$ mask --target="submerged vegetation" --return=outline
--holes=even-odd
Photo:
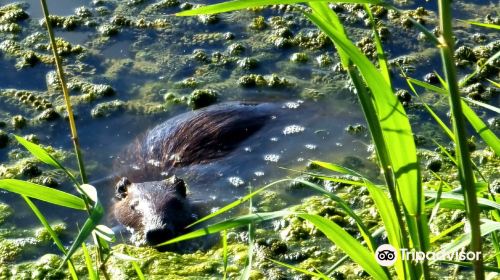
[[[192,278],[289,279],[291,274],[298,279],[349,279],[370,277],[374,279],[431,279],[465,272],[468,278],[496,277],[500,271],[499,161],[500,143],[496,134],[499,130],[497,101],[500,45],[498,40],[473,48],[456,44],[450,0],[438,0],[438,9],[435,15],[422,7],[406,12],[384,1],[360,0],[342,4],[319,1],[273,0],[240,0],[205,6],[161,0],[143,8],[142,14],[174,8],[177,16],[197,16],[185,19],[192,24],[212,25],[222,21],[218,14],[243,9],[250,10],[247,27],[265,47],[230,42],[225,52],[188,49],[184,63],[198,65],[193,75],[170,84],[167,91],[161,91],[163,83],[154,81],[142,90],[145,103],[116,99],[116,89],[106,84],[86,82],[73,73],[89,68],[83,63],[76,63],[76,69],[64,69],[62,57],[87,56],[86,48],[55,37],[52,29],[72,30],[78,27],[94,28],[101,36],[94,44],[104,44],[128,27],[172,30],[172,23],[164,18],[133,18],[118,14],[100,26],[92,17],[92,11],[82,7],[69,17],[49,15],[47,5],[41,0],[45,19],[39,23],[48,30],[50,45],[42,34],[33,34],[20,43],[10,38],[0,42],[0,52],[16,59],[16,68],[23,69],[41,63],[57,67],[47,75],[48,95],[26,90],[0,89],[0,99],[27,107],[34,117],[27,119],[22,115],[14,115],[0,125],[0,149],[19,143],[35,158],[29,158],[24,151],[14,150],[9,156],[16,164],[0,166],[0,188],[20,195],[43,226],[30,233],[30,238],[14,238],[18,229],[0,230],[0,264],[8,264],[15,268],[0,267],[0,278],[117,278],[162,279],[167,276],[182,279]],[[117,240],[113,231],[102,223],[105,209],[98,198],[99,190],[88,184],[88,170],[78,138],[72,104],[91,104],[92,118],[105,118],[122,111],[156,112],[179,103],[198,109],[224,99],[225,89],[232,88],[296,91],[304,82],[289,75],[304,65],[313,63],[329,74],[309,77],[318,89],[305,88],[298,93],[303,99],[318,100],[335,88],[329,75],[349,80],[350,91],[355,93],[366,123],[347,126],[345,131],[354,137],[368,133],[371,141],[371,160],[377,164],[380,173],[367,171],[358,157],[348,157],[341,163],[327,163],[325,158],[311,159],[306,170],[290,170],[291,177],[258,187],[253,186],[250,193],[220,208],[193,224],[204,227],[163,243],[194,242],[206,234],[220,235],[221,246],[189,253],[159,252],[154,248],[137,248],[126,244],[110,245]],[[17,133],[33,122],[45,123],[61,117],[69,121],[74,154],[48,146],[35,136],[21,137],[2,131],[7,126]],[[118,80],[125,66],[146,75],[156,75],[170,57],[155,57],[150,64],[150,53],[141,52],[132,60],[127,58],[109,61],[105,76]],[[66,223],[50,223],[32,199],[87,213],[75,236],[67,236]],[[432,47],[418,54],[390,59],[384,45],[399,28]],[[22,21],[29,17],[20,3],[0,7],[0,31],[13,35],[23,31]],[[437,254],[473,252],[477,258],[414,261],[404,258],[399,249]],[[291,65],[284,73],[254,73],[254,69],[265,68],[270,52],[250,52],[252,47],[287,53],[280,59]],[[13,264],[18,256],[48,242],[50,237],[60,254],[46,254],[36,261]],[[421,81],[412,76],[412,69],[424,56],[440,52],[442,67],[435,63]],[[394,266],[385,267],[376,262],[377,246],[388,243],[395,247],[397,256]],[[239,35],[230,33],[207,33],[181,39],[219,44],[233,41]],[[315,194],[290,207],[278,190],[283,188]],[[285,14],[292,13],[312,22],[317,29],[295,33],[293,20]],[[0,226],[15,214],[8,204],[0,203]],[[459,22],[498,30],[498,19],[489,17],[486,22]],[[54,188],[66,181],[74,185],[76,195]],[[138,11],[142,1],[129,1],[127,5],[116,8]],[[353,27],[360,20],[371,30],[368,37]],[[231,78],[230,84],[210,83],[212,75]],[[426,111],[429,119],[413,121],[415,109]],[[73,171],[64,164],[75,158],[80,171]],[[102,15],[110,14],[104,3],[94,10]],[[283,16],[266,16],[266,9],[278,10]],[[431,122],[437,123],[440,131],[427,131]],[[40,161],[55,170],[41,172]],[[338,57],[324,51],[334,47]],[[479,34],[473,38],[479,42],[487,40]],[[165,70],[167,76],[175,76],[174,70]],[[472,70],[461,78],[458,71]],[[404,88],[397,82],[400,78],[407,83]],[[219,219],[223,213],[232,215],[224,220]],[[483,116],[494,116],[485,124]],[[438,27],[428,30],[429,21]],[[441,116],[449,110],[449,120]],[[86,244],[90,236],[94,245]]]

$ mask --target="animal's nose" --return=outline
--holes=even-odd
[[[168,229],[160,228],[156,228],[158,229],[153,229],[145,231],[145,236],[146,242],[150,245],[156,245],[168,240],[172,237],[172,235]]]

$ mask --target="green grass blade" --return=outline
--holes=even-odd
[[[139,280],[144,280],[146,279],[139,265],[136,261],[131,261],[132,264]]]
[[[313,164],[332,171],[344,174],[358,177],[365,180],[369,181],[368,179],[359,173],[351,169],[342,166],[337,164],[320,161],[314,160],[311,161]]]
[[[317,273],[295,266],[281,262],[276,260],[271,259],[267,259],[270,261],[281,266],[285,267],[290,269],[304,274],[307,275],[319,278],[320,279],[327,280],[331,280],[323,274]]]
[[[86,243],[82,243],[82,248],[84,255],[86,265],[88,273],[89,279],[92,280],[98,280],[99,278],[97,273],[93,265],[92,259],[89,253],[85,244]]]
[[[73,174],[59,163],[57,160],[44,149],[38,145],[27,140],[22,137],[15,135],[14,136],[19,143],[23,146],[34,156],[41,161],[56,168],[63,170],[71,179],[75,181],[76,180]]]
[[[461,104],[464,116],[465,116],[474,129],[479,135],[494,151],[496,155],[500,155],[500,141],[492,131],[488,127],[477,115],[467,104],[467,103],[461,100]],[[422,81],[417,80],[412,78],[408,78],[408,80],[415,84],[440,94],[449,95],[448,90],[434,86]]]
[[[204,6],[191,10],[184,11],[176,14],[178,16],[189,16],[205,14],[213,14],[226,12],[250,8],[280,4],[293,4],[309,2],[314,2],[325,1],[323,0],[235,0],[212,5]],[[343,0],[342,3],[364,3],[378,5],[384,5],[384,2],[379,0]]]
[[[461,221],[447,228],[441,232],[436,236],[432,238],[431,238],[430,242],[433,243],[437,242],[438,241],[442,238],[448,235],[454,231],[464,226],[464,222],[462,221]]]
[[[358,264],[370,275],[375,279],[390,279],[390,275],[388,275],[376,261],[373,253],[371,252],[342,228],[330,220],[318,215],[302,213],[296,215],[310,222],[338,247],[344,251],[352,260]]]
[[[136,258],[128,255],[116,252],[114,252],[111,254],[119,259],[131,262],[134,269],[137,275],[137,278],[140,280],[145,280],[145,277],[138,263],[139,259]]]
[[[365,3],[365,11],[367,12],[373,32],[374,36],[374,41],[376,48],[377,52],[377,56],[379,64],[380,71],[381,73],[384,77],[388,85],[392,87],[391,82],[390,73],[387,62],[386,57],[380,37],[378,33],[376,23],[372,13],[369,5]]]
[[[225,280],[227,279],[227,275],[228,257],[228,248],[227,235],[227,231],[225,230],[221,232],[223,251],[223,280]]]
[[[75,240],[65,256],[64,261],[69,260],[74,253],[81,245],[91,234],[96,227],[103,216],[104,212],[103,207],[98,201],[93,208],[89,217],[84,224],[83,228],[79,232]]]
[[[260,193],[268,188],[278,184],[283,183],[281,182],[293,181],[293,179],[283,179],[276,181],[269,184],[261,188],[260,188],[253,192],[231,203],[208,215],[207,215],[191,224],[187,226],[187,228],[191,227],[195,225],[210,219],[230,210],[240,205],[249,200],[254,196]]]
[[[471,240],[471,232],[466,232],[447,245],[443,246],[439,253],[444,255],[456,252],[469,244]],[[500,223],[489,220],[484,220],[483,224],[480,226],[481,230],[481,236],[486,236],[491,233],[495,231],[500,231]]]
[[[473,266],[474,265],[470,262],[453,261],[449,260],[441,260],[443,261],[438,261],[439,263],[448,264],[452,264],[467,267],[472,268]],[[500,273],[500,268],[496,267],[489,266],[485,266],[483,267],[485,271],[494,272]],[[492,279],[497,279],[495,278],[489,278]]]
[[[459,20],[457,21],[465,22],[469,24],[479,26],[493,29],[497,29],[500,30],[500,25],[495,24],[485,23],[475,21],[465,20]]]
[[[85,210],[85,204],[83,200],[71,194],[65,192],[41,185],[25,181],[14,179],[0,179],[0,188],[11,192],[27,196],[28,197],[36,199],[60,206],[71,208],[79,210]]]
[[[492,56],[485,62],[474,70],[474,72],[468,75],[459,82],[459,86],[461,87],[467,84],[469,80],[476,76],[479,73],[483,70],[486,65],[492,65],[496,64],[493,62],[496,61],[500,56],[500,51],[499,51]],[[496,84],[498,83],[494,83],[494,85]]]
[[[20,196],[25,200],[25,201],[34,213],[44,227],[47,231],[56,245],[63,254],[66,254],[66,250],[64,246],[57,235],[57,234],[52,228],[46,219],[35,204],[27,197],[23,195]],[[71,260],[68,260],[67,265],[68,265],[68,269],[72,278],[77,280],[78,278],[76,271],[73,264]]]
[[[257,213],[246,215],[241,216],[229,219],[225,221],[206,226],[206,227],[177,237],[162,243],[154,246],[157,247],[162,246],[203,236],[211,234],[220,232],[224,230],[236,228],[240,227],[245,226],[253,222],[257,223],[293,214],[293,212],[289,211],[277,211],[275,212]]]
[[[445,123],[439,117],[431,108],[429,105],[422,101],[422,100],[420,96],[413,85],[410,79],[402,69],[401,68],[401,73],[402,75],[405,79],[410,89],[420,101],[421,103],[431,116],[438,124],[440,127],[453,142],[454,140],[454,135],[453,133]]]
[[[429,90],[440,94],[447,95],[449,94],[448,90],[440,87],[435,86],[426,82],[422,81],[409,77],[407,77],[407,80],[412,83],[421,87]]]
[[[446,208],[451,208],[451,206],[456,206],[452,209],[460,208],[458,209],[463,209],[464,198],[462,193],[444,192],[441,195],[441,207]],[[500,204],[494,201],[484,198],[477,198],[478,205],[484,208],[489,210],[494,209],[500,210]],[[431,191],[426,191],[424,196],[435,198],[438,196],[437,192]],[[456,204],[447,204],[445,199],[449,200],[453,200]]]
[[[467,119],[474,129],[479,135],[486,143],[487,145],[491,147],[497,156],[500,156],[500,141],[497,137],[488,127],[477,115],[463,100],[461,101],[462,105],[463,113]]]
[[[470,103],[471,103],[484,108],[492,111],[496,113],[500,114],[500,108],[478,101],[469,98],[465,98],[463,97],[462,99],[467,102]]]
[[[21,195],[21,196],[25,201],[34,213],[44,227],[47,231],[60,251],[64,254],[66,253],[66,250],[63,245],[56,233],[52,228],[44,216],[40,211],[36,205],[27,197],[25,195]]]
[[[494,81],[489,79],[485,79],[487,80],[493,85],[498,88],[500,88],[500,83]]]
[[[360,231],[368,245],[373,251],[376,246],[376,242],[371,238],[371,235],[368,229],[361,219],[348,205],[344,200],[332,193],[324,189],[316,184],[306,181],[307,180],[296,179],[296,181],[301,183],[327,196],[334,201],[338,203],[341,208],[351,217],[355,220],[360,230]]]

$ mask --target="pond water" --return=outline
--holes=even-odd
[[[349,133],[346,128],[365,123],[359,106],[345,74],[335,70],[338,59],[331,46],[298,12],[285,12],[286,8],[267,9],[260,12],[245,11],[204,18],[178,18],[171,15],[181,9],[171,1],[161,1],[156,7],[153,1],[97,1],[79,0],[61,1],[49,0],[48,5],[52,15],[73,16],[75,20],[73,28],[56,27],[56,35],[73,45],[81,45],[84,51],[66,54],[64,60],[70,84],[109,85],[114,93],[85,98],[84,86],[72,87],[78,131],[85,161],[88,166],[90,181],[94,183],[104,204],[109,207],[113,195],[114,163],[120,152],[138,136],[169,118],[192,109],[185,104],[194,90],[208,88],[217,92],[217,102],[244,100],[276,103],[281,107],[292,104],[296,109],[287,108],[288,116],[238,149],[224,161],[224,173],[219,166],[205,166],[203,172],[211,173],[218,178],[209,185],[194,176],[188,183],[195,198],[197,190],[217,190],[210,199],[226,203],[246,193],[246,186],[258,187],[277,179],[298,174],[281,168],[304,170],[310,158],[349,165],[376,179],[378,175],[375,166],[368,160],[370,139],[363,127],[359,133]],[[67,121],[62,117],[52,121],[37,121],[38,111],[4,94],[0,94],[0,119],[6,123],[3,130],[20,135],[35,134],[40,143],[67,152],[72,151]],[[59,91],[46,87],[54,65],[40,63],[26,67],[18,67],[21,56],[0,51],[0,89],[30,90],[52,103],[60,115],[65,115]],[[409,66],[416,68],[410,75],[419,79],[437,68],[439,57],[437,52],[429,50],[431,44],[413,39],[418,36],[415,30],[391,26],[386,46],[391,59],[406,56],[413,57]],[[39,24],[42,14],[37,0],[30,0],[21,5],[30,17],[18,22],[22,30],[18,33],[0,32],[0,41],[11,40],[22,43],[21,49],[34,49],[38,53],[50,55],[40,44],[46,44],[45,29]],[[6,222],[19,228],[32,228],[39,223],[18,196],[0,191],[0,202],[9,204],[16,213]],[[64,221],[72,231],[84,220],[79,213],[68,211],[42,203],[36,203],[51,221]],[[493,1],[475,1],[480,6],[469,6],[461,2],[458,16],[465,19],[482,18],[496,5]],[[14,165],[19,160],[14,155],[22,149],[11,141],[7,147],[0,150],[0,163],[6,166]],[[345,19],[352,21],[349,27],[357,41],[369,31],[360,20],[346,12]],[[464,26],[458,34],[462,44],[473,45],[471,33],[478,31]],[[13,128],[9,120],[15,115],[23,115],[29,122],[22,130]],[[402,5],[406,10],[422,6],[435,11],[435,2],[418,2]],[[430,118],[419,109],[409,109],[415,120],[424,122]],[[303,197],[303,193],[283,190],[291,204]],[[265,85],[244,84],[243,79],[255,79],[255,75],[262,75]],[[303,131],[288,135],[282,132],[290,125],[302,127]],[[499,39],[497,34],[483,31],[485,43]],[[61,190],[73,190],[67,180],[57,177]],[[39,31],[43,40],[32,43],[26,38]],[[407,88],[403,79],[395,79],[395,88]],[[47,251],[40,250],[26,255],[34,259]],[[299,43],[286,41],[293,36],[302,36]],[[77,169],[71,156],[64,164]],[[50,174],[49,169],[39,164],[43,175]],[[121,102],[118,107],[109,106],[114,99]],[[95,110],[105,108],[102,116],[96,116]],[[116,223],[109,216],[105,222],[111,226]],[[428,127],[415,130],[425,135]],[[290,58],[304,56],[297,62]],[[216,1],[196,1],[196,3],[210,3]],[[259,16],[267,21],[264,25],[259,20]],[[239,180],[243,182],[243,186],[235,186]],[[431,29],[436,23],[429,19]],[[11,1],[0,1],[1,6]],[[292,44],[286,48],[280,44]]]

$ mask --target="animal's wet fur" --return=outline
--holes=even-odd
[[[185,227],[195,221],[197,213],[186,194],[186,187],[183,180],[174,176],[165,180],[166,176],[170,176],[175,168],[207,163],[216,160],[229,154],[245,140],[259,130],[263,128],[272,115],[273,106],[268,104],[232,102],[212,106],[192,112],[180,115],[161,124],[149,131],[126,150],[126,155],[121,159],[132,168],[123,168],[123,174],[128,178],[122,178],[116,185],[116,201],[113,211],[118,222],[137,233],[142,233],[149,244],[156,244],[186,232]]]
[[[145,136],[138,139],[128,149],[122,160],[128,165],[132,164],[134,168],[127,168],[127,177],[134,181],[148,181],[160,179],[172,174],[172,170],[176,167],[182,167],[211,162],[226,155],[232,151],[243,141],[263,127],[271,117],[272,104],[265,104],[232,102],[207,107],[199,110],[183,114],[168,120],[147,132]]]

